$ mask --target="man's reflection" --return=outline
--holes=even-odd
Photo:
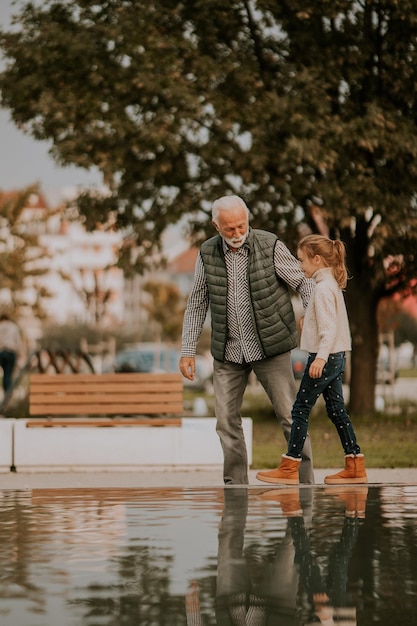
[[[367,487],[347,488],[333,487],[327,491],[346,504],[346,513],[341,531],[339,542],[335,544],[329,557],[328,573],[325,578],[311,548],[308,529],[312,506],[313,490],[294,488],[270,489],[258,497],[278,503],[287,520],[284,535],[274,549],[274,556],[263,563],[261,579],[253,575],[244,550],[245,529],[248,506],[248,490],[244,488],[228,488],[224,488],[224,510],[219,532],[218,566],[216,604],[217,625],[268,626],[274,624],[281,626],[299,626],[313,622],[331,625],[343,619],[344,623],[353,626],[356,622],[354,607],[350,608],[346,594],[349,562],[357,537],[359,521],[364,517]],[[308,597],[310,609],[307,615],[302,606],[301,596]]]
[[[241,625],[252,624],[261,625],[265,624],[265,599],[254,593],[248,573],[247,562],[244,553],[244,536],[248,506],[248,490],[244,488],[224,488],[224,509],[219,531],[216,608],[217,622],[219,626],[225,624]]]

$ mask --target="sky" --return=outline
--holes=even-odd
[[[0,107],[0,190],[7,191],[20,189],[35,183],[39,184],[40,188],[44,193],[57,194],[63,189],[64,193],[74,187],[102,184],[100,174],[96,171],[90,172],[74,167],[59,167],[48,153],[50,143],[36,141],[18,129],[10,119],[10,112],[6,109]],[[3,28],[8,26],[11,14],[15,11],[12,5],[12,0],[0,0],[0,26]]]

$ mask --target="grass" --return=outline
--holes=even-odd
[[[366,456],[366,464],[368,468],[417,467],[416,443],[417,439],[417,406],[409,402],[401,404],[398,400],[396,406],[386,406],[386,412],[373,416],[356,418],[353,422],[359,445]],[[286,451],[285,441],[268,399],[263,391],[253,392],[247,389],[242,409],[242,415],[253,417],[253,469],[272,468],[279,464],[281,454]],[[325,413],[324,406],[319,402],[310,416],[309,430],[313,448],[314,464],[315,468],[335,468],[343,465],[343,451],[334,426]],[[213,406],[213,399],[207,395],[206,399],[209,409],[208,415],[214,415]]]
[[[417,414],[411,417],[379,415],[371,418],[358,418],[354,423],[357,439],[362,451],[366,456],[366,463],[368,468],[417,467],[417,459],[415,442],[417,435]],[[313,448],[314,464],[316,468],[331,468],[343,465],[343,451],[334,426],[322,412],[317,412],[311,416],[309,430]],[[263,468],[276,467],[279,463],[281,453],[285,452],[285,442],[276,421],[272,415],[269,419],[255,418],[254,422],[253,451],[253,468]]]
[[[407,369],[400,369],[398,373],[399,377],[408,378],[417,378],[417,368],[409,368]]]

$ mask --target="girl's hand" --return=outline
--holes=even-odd
[[[314,379],[316,378],[320,378],[322,374],[326,362],[325,360],[320,358],[316,358],[311,364],[309,370],[309,376]]]

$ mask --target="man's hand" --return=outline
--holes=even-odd
[[[185,356],[180,358],[179,364],[179,368],[183,376],[189,380],[193,382],[195,375],[195,357],[189,357]]]

